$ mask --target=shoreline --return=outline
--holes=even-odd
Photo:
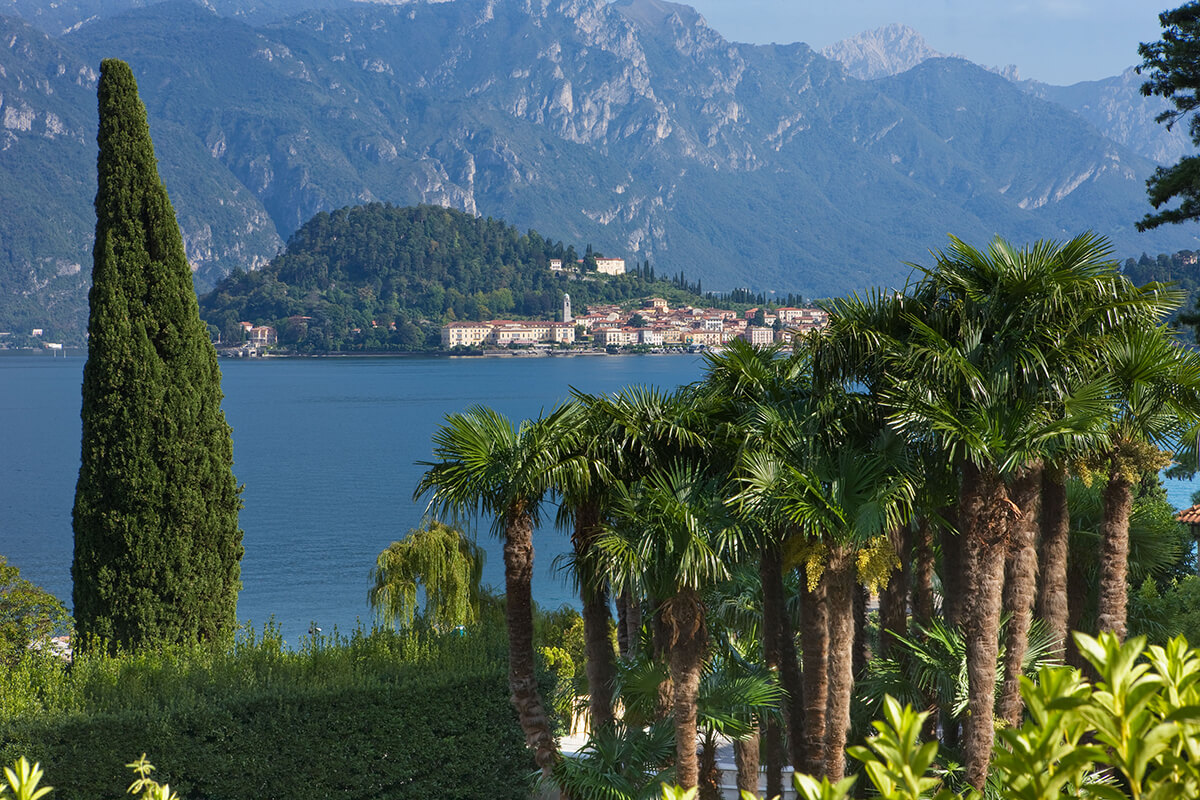
[[[458,353],[447,351],[400,352],[390,351],[361,352],[355,351],[341,351],[307,354],[283,352],[274,352],[251,356],[218,351],[219,358],[238,360],[309,359],[334,358],[439,358],[462,359],[495,358],[507,359],[512,358],[605,357],[644,356],[675,356],[698,355],[699,353],[685,351],[637,352],[612,352],[592,350],[545,351],[521,351],[494,350],[468,353]]]
[[[382,351],[334,351],[322,353],[266,352],[254,355],[244,354],[236,350],[225,350],[217,349],[219,359],[252,361],[259,360],[342,358],[441,358],[464,359],[489,358],[625,357],[630,356],[694,356],[706,351],[690,352],[686,350],[663,350],[655,352],[638,352],[620,351],[615,353],[597,349],[577,350],[491,350],[479,352],[457,353],[443,350],[412,352]],[[87,347],[74,347],[53,351],[30,349],[12,349],[0,350],[0,358],[9,357],[68,359],[87,357]]]

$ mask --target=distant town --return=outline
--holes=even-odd
[[[453,322],[441,327],[441,345],[444,350],[528,347],[563,347],[590,348],[612,352],[627,349],[700,349],[720,347],[733,339],[741,339],[756,345],[791,341],[795,335],[823,327],[827,322],[827,312],[817,308],[752,308],[740,313],[729,309],[684,307],[670,308],[665,298],[646,299],[641,308],[629,309],[614,305],[588,305],[585,314],[573,315],[569,295],[564,295],[561,319],[554,321],[537,320],[533,321],[495,320],[480,322]]]

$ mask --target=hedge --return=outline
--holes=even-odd
[[[361,798],[528,798],[533,765],[508,697],[505,661],[489,641],[417,641],[381,634],[292,654],[259,643],[234,654],[143,656],[84,659],[52,688],[43,663],[39,680],[24,683],[46,693],[39,708],[26,700],[20,713],[0,713],[0,763],[10,764],[23,756],[42,765],[62,800],[120,796],[129,782],[128,764],[144,752],[158,768],[154,776],[190,800]],[[0,700],[16,698],[11,681]]]

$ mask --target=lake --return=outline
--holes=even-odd
[[[245,533],[239,617],[259,626],[272,615],[292,642],[314,622],[327,632],[372,619],[366,599],[370,570],[378,553],[421,521],[424,506],[413,501],[412,492],[423,469],[414,462],[432,457],[431,435],[447,414],[485,403],[514,419],[533,417],[568,396],[572,386],[589,393],[611,392],[631,383],[673,387],[702,377],[702,359],[694,356],[599,356],[527,358],[355,358],[222,360],[225,414],[234,431],[235,473],[245,487],[240,522]],[[28,578],[70,603],[71,511],[79,462],[81,357],[4,355],[0,359],[0,550]],[[569,583],[552,568],[553,559],[569,547],[568,535],[546,523],[536,536],[534,599],[548,608],[575,601]],[[503,586],[502,550],[484,521],[476,533],[487,554],[484,582]],[[1168,494],[1175,507],[1188,507],[1195,482],[1168,481]]]
[[[411,497],[423,468],[413,462],[432,458],[431,436],[446,414],[484,403],[516,420],[538,415],[569,396],[571,386],[590,393],[611,392],[631,383],[672,387],[700,379],[703,370],[700,356],[646,356],[515,358],[353,358],[222,360],[225,415],[233,429],[235,474],[245,486],[240,523],[245,533],[239,617],[260,627],[272,615],[292,642],[314,622],[328,632],[372,620],[366,596],[374,558],[389,544],[420,523],[425,508]],[[79,463],[82,357],[3,355],[0,360],[0,550],[28,578],[70,603],[72,547],[71,512]],[[550,608],[575,600],[568,582],[552,568],[553,558],[570,547],[567,533],[554,529],[552,508],[535,539],[535,601]],[[484,582],[503,587],[502,551],[485,520],[476,532],[487,553]]]

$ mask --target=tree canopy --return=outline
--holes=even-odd
[[[1200,106],[1200,97],[1196,94],[1200,88],[1200,3],[1192,2],[1175,9],[1163,12],[1158,16],[1164,33],[1159,41],[1139,44],[1138,53],[1144,60],[1137,70],[1150,76],[1140,87],[1144,96],[1159,96],[1169,101],[1173,107],[1158,115],[1156,121],[1167,124],[1168,129],[1186,118],[1189,134],[1194,144],[1200,145],[1200,119],[1195,112]],[[1200,219],[1200,156],[1183,156],[1175,165],[1157,168],[1147,182],[1148,196],[1153,207],[1157,210],[1173,200],[1179,199],[1178,206],[1147,214],[1137,225],[1138,231],[1145,231],[1165,224]]]

